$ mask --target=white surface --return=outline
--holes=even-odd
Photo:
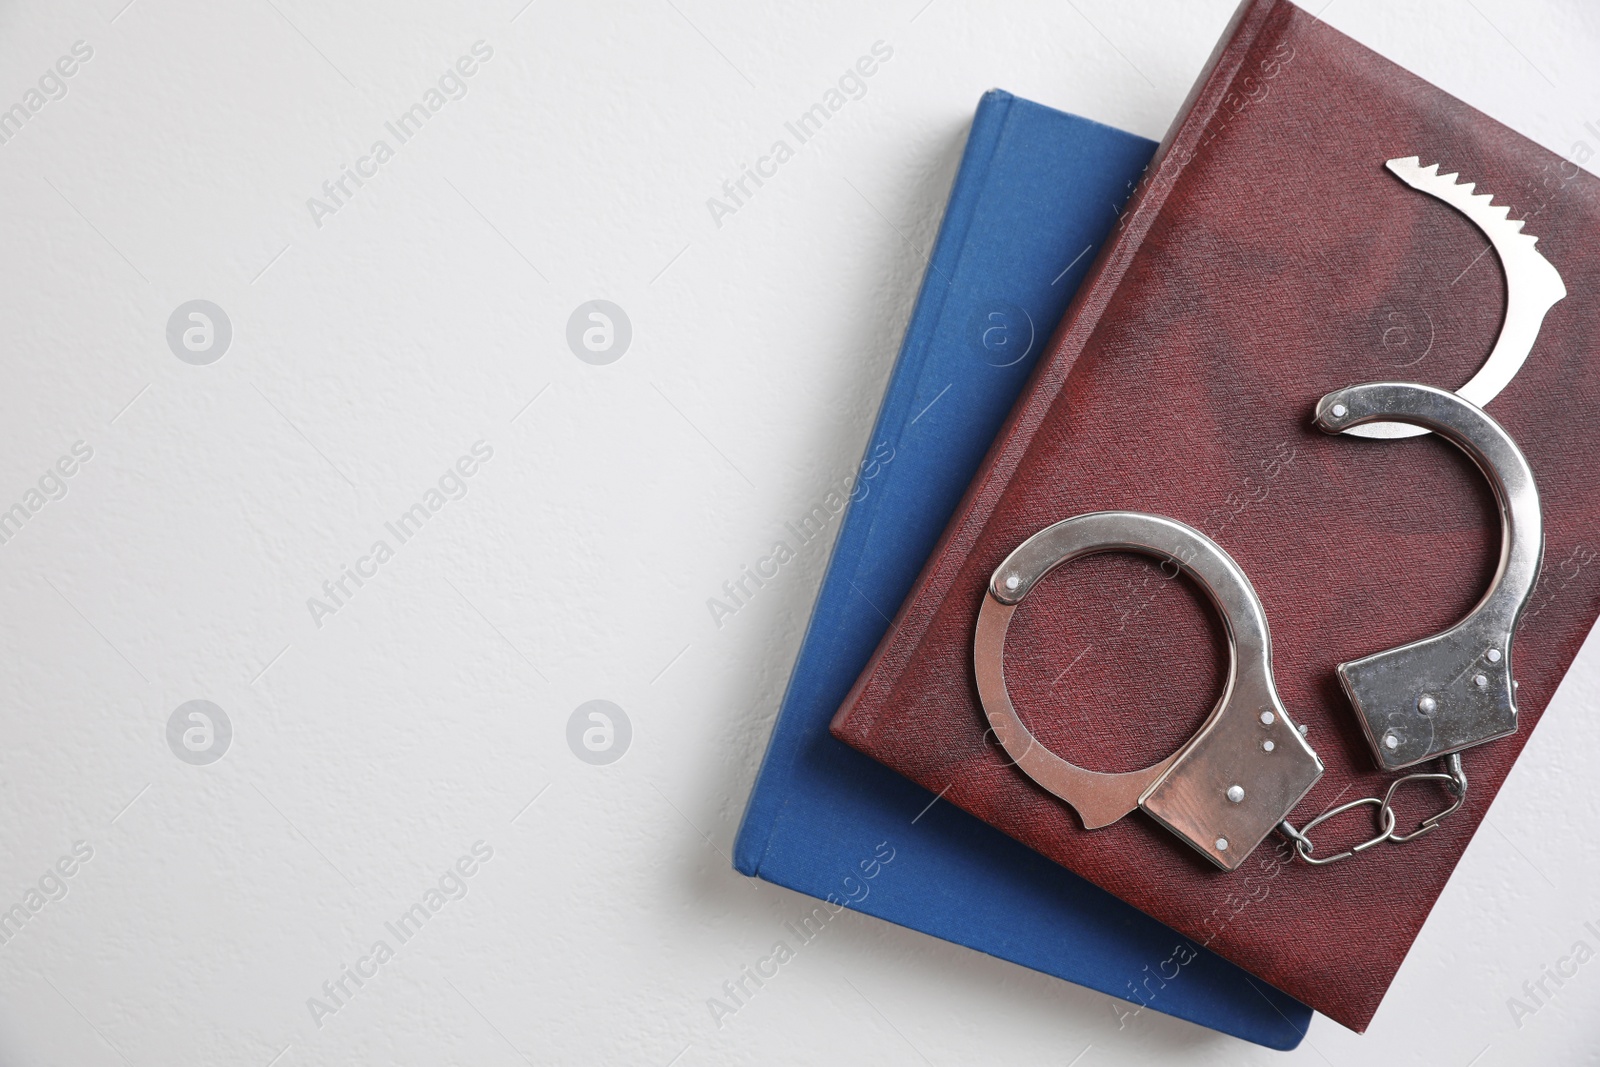
[[[16,901],[78,840],[94,855],[0,952],[0,1064],[100,1064],[930,1063],[1269,1063],[1282,1057],[1148,1011],[1120,1027],[1110,998],[851,913],[718,1028],[707,1004],[809,907],[798,895],[734,875],[727,854],[826,555],[814,545],[719,630],[704,603],[859,459],[978,94],[993,85],[1159,138],[1225,24],[1233,3],[709,3],[555,4],[153,0],[33,1],[0,6],[0,100],[13,101],[79,39],[94,55],[0,152],[1,248],[0,507],[9,506],[79,439],[94,455],[0,552],[5,740],[0,762],[0,900]],[[1296,1063],[1596,1063],[1600,1034],[1600,962],[1589,962],[1518,1028],[1506,1002],[1596,926],[1600,649],[1586,651],[1479,833],[1365,1038],[1318,1018]],[[1571,3],[1444,0],[1396,11],[1373,0],[1336,0],[1324,17],[1347,32],[1564,155],[1600,118],[1600,15]],[[894,49],[864,92],[718,228],[705,205],[878,40]],[[493,57],[319,229],[305,203],[369,145],[479,39]],[[569,313],[596,297],[622,305],[634,327],[631,348],[609,367],[580,362],[564,341]],[[164,339],[169,314],[194,297],[215,301],[233,322],[232,347],[209,367],[179,362]],[[222,706],[236,734],[220,762],[191,767],[167,747],[167,718],[191,698]],[[631,717],[632,748],[610,767],[582,763],[565,742],[572,710],[603,697]],[[494,455],[408,544],[384,529],[480,439]],[[406,945],[384,930],[480,839],[494,854]],[[382,537],[396,554],[319,629],[305,602]],[[397,953],[319,1028],[306,1001],[381,938]]]

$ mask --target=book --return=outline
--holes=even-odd
[[[890,629],[832,723],[834,735],[1351,1029],[1365,1030],[1452,871],[1600,611],[1599,482],[1593,477],[1600,367],[1591,339],[1600,334],[1600,181],[1337,32],[1286,0],[1248,0],[1235,16]],[[1539,483],[1545,519],[1545,571],[1515,639],[1520,727],[1513,736],[1466,751],[1467,803],[1424,838],[1382,845],[1331,867],[1307,866],[1270,838],[1244,868],[1227,874],[1140,812],[1095,831],[1010,764],[986,730],[973,679],[973,627],[990,573],[1014,548],[1043,527],[1084,511],[1127,509],[1171,516],[1214,538],[1246,571],[1267,610],[1279,693],[1327,768],[1292,817],[1298,823],[1345,800],[1382,795],[1395,775],[1379,771],[1334,666],[1438,632],[1467,615],[1497,570],[1501,522],[1488,484],[1464,454],[1432,435],[1390,441],[1324,435],[1310,423],[1319,396],[1359,382],[1402,379],[1456,390],[1477,372],[1496,340],[1507,303],[1503,280],[1482,233],[1450,204],[1406,186],[1384,164],[1417,156],[1509,208],[1561,276],[1569,295],[1549,311],[1524,366],[1486,408],[1521,446]],[[1131,771],[1172,753],[1203,721],[1222,689],[1228,644],[1202,593],[1140,557],[1100,555],[1058,569],[1018,608],[1005,649],[1008,691],[1037,738],[1059,756],[1097,771]],[[1402,834],[1450,801],[1435,785],[1416,783],[1399,802]],[[1371,836],[1369,808],[1320,829],[1324,856]]]
[[[1123,1019],[1147,1006],[1276,1049],[1294,1048],[1309,1022],[1310,1010],[1183,940],[1155,921],[829,736],[828,721],[869,657],[941,531],[1155,147],[1153,142],[993,90],[981,101],[897,362],[736,842],[734,864],[741,871],[1122,998],[1107,1004]]]

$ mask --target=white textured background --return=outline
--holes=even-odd
[[[845,915],[719,1029],[706,1004],[810,905],[792,893],[736,876],[726,857],[826,556],[814,545],[720,630],[704,604],[860,456],[979,93],[994,86],[1160,138],[1230,15],[1232,0],[989,4],[971,0],[783,4],[669,0],[614,4],[264,0],[31,0],[0,4],[0,108],[17,101],[79,40],[94,54],[0,151],[0,508],[11,506],[80,440],[94,454],[0,551],[0,909],[20,902],[79,840],[94,853],[0,950],[0,1064],[116,1065],[940,1063],[1268,1063],[1283,1057],[1147,1011],[1120,1028],[1110,998],[855,914]],[[1506,1002],[1597,925],[1600,649],[1575,668],[1421,936],[1367,1037],[1318,1018],[1295,1061],[1339,1064],[1600,1063],[1600,962],[1588,962],[1519,1028]],[[1600,13],[1569,2],[1334,0],[1324,17],[1346,32],[1562,154],[1600,125]],[[880,39],[894,54],[848,106],[719,229],[705,204]],[[494,851],[450,902],[319,1027],[306,1002],[368,950],[478,840]],[[216,702],[235,732],[224,758],[205,767],[181,762],[165,740],[168,716],[192,698]],[[564,340],[569,314],[596,297],[626,309],[632,345],[608,367],[580,362]],[[634,733],[622,760],[592,767],[568,749],[568,716],[597,697],[624,708]],[[168,349],[167,318],[195,297],[225,309],[234,337],[220,361],[195,367]],[[493,58],[404,146],[383,129],[480,39]],[[404,546],[383,529],[479,440],[494,457]],[[305,202],[381,136],[397,154],[318,227]],[[382,537],[397,553],[319,628],[305,602]]]

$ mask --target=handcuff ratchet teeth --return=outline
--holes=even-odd
[[[1458,390],[1460,396],[1483,408],[1513,380],[1530,353],[1548,311],[1568,294],[1559,272],[1536,248],[1538,238],[1522,230],[1526,219],[1511,219],[1508,205],[1494,205],[1491,194],[1475,192],[1476,183],[1462,182],[1458,173],[1441,174],[1438,162],[1423,168],[1418,156],[1388,159],[1384,166],[1409,187],[1450,205],[1476,226],[1495,250],[1506,284],[1506,303],[1500,331],[1488,357],[1471,379]],[[1427,428],[1395,421],[1370,422],[1346,431],[1354,436],[1393,439],[1427,434]]]

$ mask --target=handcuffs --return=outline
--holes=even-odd
[[[1488,198],[1411,158],[1385,164],[1407,184],[1456,206],[1488,235],[1505,268],[1509,303],[1500,335],[1488,361],[1458,394],[1415,383],[1377,381],[1327,393],[1316,406],[1313,424],[1326,433],[1390,439],[1434,432],[1467,453],[1489,481],[1497,501],[1502,531],[1499,565],[1487,591],[1465,618],[1436,635],[1337,665],[1336,672],[1380,770],[1404,771],[1439,758],[1440,771],[1412,772],[1393,780],[1383,797],[1365,797],[1330,808],[1296,828],[1289,816],[1321,777],[1325,766],[1284,707],[1274,685],[1270,634],[1265,611],[1247,575],[1223,548],[1199,531],[1171,518],[1125,510],[1076,515],[1036,532],[1009,554],[992,573],[977,621],[973,649],[978,693],[993,734],[1019,770],[1077,811],[1087,831],[1110,825],[1138,808],[1225,870],[1232,871],[1275,829],[1290,841],[1298,857],[1316,866],[1340,861],[1387,841],[1405,842],[1424,835],[1464,804],[1468,790],[1460,752],[1513,734],[1517,727],[1516,687],[1512,669],[1515,630],[1536,586],[1543,555],[1543,520],[1532,470],[1516,443],[1483,408],[1509,381],[1527,357],[1546,311],[1566,293],[1557,272]],[[1231,656],[1222,695],[1199,729],[1174,752],[1147,768],[1121,773],[1097,772],[1070,763],[1041,744],[1018,715],[1006,688],[1003,653],[1007,631],[1018,606],[1050,571],[1081,556],[1114,551],[1141,553],[1172,563],[1204,589],[1225,624]],[[1335,855],[1316,856],[1309,833],[1329,819],[1368,805],[1376,809],[1376,835]],[[1392,800],[1400,787],[1413,781],[1440,781],[1454,800],[1410,833],[1399,833]]]

